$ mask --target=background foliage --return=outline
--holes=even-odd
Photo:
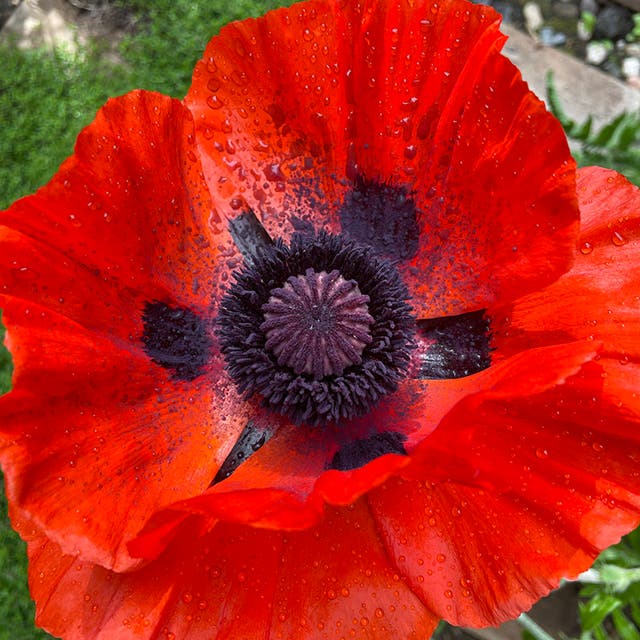
[[[155,90],[181,98],[189,86],[193,67],[209,38],[229,21],[255,15],[289,2],[285,0],[160,0],[150,3],[145,0],[119,0],[121,8],[133,18],[131,32],[116,47],[122,64],[114,64],[107,54],[109,43],[95,44],[74,55],[67,52],[23,51],[8,45],[0,46],[0,121],[5,123],[0,140],[0,208],[35,190],[49,179],[63,160],[72,153],[74,141],[80,129],[92,120],[96,111],[108,98],[135,88]],[[585,602],[581,610],[584,640],[603,640],[616,632],[624,640],[640,640],[636,625],[640,620],[640,576],[635,568],[640,566],[640,534],[635,533],[620,545],[606,552],[596,566],[593,582],[584,588]],[[550,96],[554,111],[575,143],[576,158],[583,164],[595,163],[616,168],[640,184],[640,117],[624,113],[601,131],[594,132],[589,122],[578,124],[566,118],[551,84]],[[33,627],[33,608],[26,585],[26,558],[24,545],[8,524],[4,495],[0,494],[0,640],[41,640],[50,636]],[[11,367],[9,353],[0,344],[0,394],[9,390]]]

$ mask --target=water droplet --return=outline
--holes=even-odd
[[[549,454],[547,449],[541,448],[537,448],[535,453],[538,458],[542,459],[547,458]]]
[[[417,147],[414,145],[407,145],[404,150],[404,154],[407,159],[414,159],[417,153]]]
[[[332,600],[336,598],[336,594],[337,595],[335,591],[331,589],[327,590],[327,598],[330,600]]]
[[[218,70],[217,65],[214,58],[211,55],[206,61],[206,65],[207,71],[211,72],[209,73],[214,73]]]
[[[234,83],[239,86],[244,86],[248,84],[249,80],[247,74],[243,71],[236,69],[231,74],[231,78]]]
[[[374,613],[375,617],[380,619],[384,617],[384,610],[381,608],[376,608]]]
[[[625,244],[626,244],[627,240],[624,236],[621,235],[618,231],[614,231],[611,238],[612,243],[616,246],[621,246]]]
[[[454,595],[452,590],[448,589],[446,590],[445,590],[444,594],[447,599],[453,599]]]
[[[212,95],[208,97],[206,101],[208,106],[212,109],[216,110],[221,108],[224,104],[216,95]]]
[[[443,554],[439,553],[438,555],[437,553],[436,559],[438,563],[444,563],[446,559],[446,556]]]
[[[583,255],[587,255],[593,252],[593,245],[590,245],[592,244],[588,242],[584,242],[580,248],[580,250]]]
[[[207,88],[213,93],[217,92],[220,88],[221,84],[220,80],[216,77],[211,77],[207,83]]]
[[[192,602],[193,598],[192,594],[187,592],[183,594],[182,599],[184,603],[188,604]]]

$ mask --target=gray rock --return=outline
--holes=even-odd
[[[600,8],[598,4],[597,0],[580,0],[579,6],[580,8],[580,12],[586,12],[595,15],[597,14]]]
[[[611,5],[604,8],[597,14],[594,32],[594,38],[599,39],[617,40],[626,36],[634,27],[634,23],[631,11],[623,7],[615,5]]]
[[[598,66],[604,63],[610,52],[611,48],[602,42],[596,41],[591,41],[586,46],[586,61],[591,64]]]
[[[540,30],[539,35],[541,43],[546,46],[550,46],[554,47],[561,46],[565,44],[567,40],[567,36],[563,33],[555,30],[552,27],[546,26]]]
[[[623,59],[622,62],[622,72],[624,76],[628,79],[636,78],[640,78],[640,58],[631,56]]]

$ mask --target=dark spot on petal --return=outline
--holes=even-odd
[[[218,471],[210,486],[217,484],[227,478],[245,461],[258,450],[272,437],[273,433],[271,430],[257,427],[251,422],[249,422]]]
[[[367,438],[355,440],[343,446],[334,456],[329,466],[330,469],[345,471],[356,469],[381,456],[390,453],[402,455],[407,455],[404,445],[406,435],[396,432],[375,433]]]
[[[145,352],[154,362],[171,371],[174,377],[181,380],[190,381],[199,376],[208,361],[211,344],[205,321],[188,308],[172,307],[162,302],[151,302],[146,304],[143,313],[143,321],[144,329],[142,337]]]
[[[422,357],[420,375],[426,379],[448,379],[468,376],[488,368],[491,364],[490,323],[483,310],[459,315],[418,321],[418,335],[422,340],[435,341],[426,350]]]
[[[408,260],[417,254],[419,239],[419,230],[417,222],[415,203],[405,188],[366,179],[358,175],[352,190],[347,193],[339,212],[343,231],[355,240],[371,246],[379,253],[393,259]]]
[[[229,229],[233,240],[238,249],[246,259],[255,259],[263,252],[270,249],[273,245],[273,241],[261,223],[255,215],[253,211],[249,210],[238,215],[229,222]]]

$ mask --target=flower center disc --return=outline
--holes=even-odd
[[[369,297],[362,294],[356,282],[344,279],[337,270],[317,272],[310,268],[302,275],[288,277],[283,287],[272,290],[269,300],[262,308],[265,320],[260,327],[266,338],[265,347],[275,355],[280,366],[288,366],[298,375],[307,374],[318,380],[331,375],[341,375],[348,366],[361,364],[363,348],[372,341],[370,328],[374,321],[368,311]]]
[[[216,332],[229,376],[246,399],[259,394],[265,407],[300,424],[315,426],[340,424],[367,413],[386,395],[395,391],[407,372],[414,344],[415,321],[408,303],[408,292],[396,268],[389,262],[376,256],[371,248],[343,237],[322,232],[316,234],[293,234],[290,245],[277,241],[254,256],[233,274],[234,279],[219,305]]]

